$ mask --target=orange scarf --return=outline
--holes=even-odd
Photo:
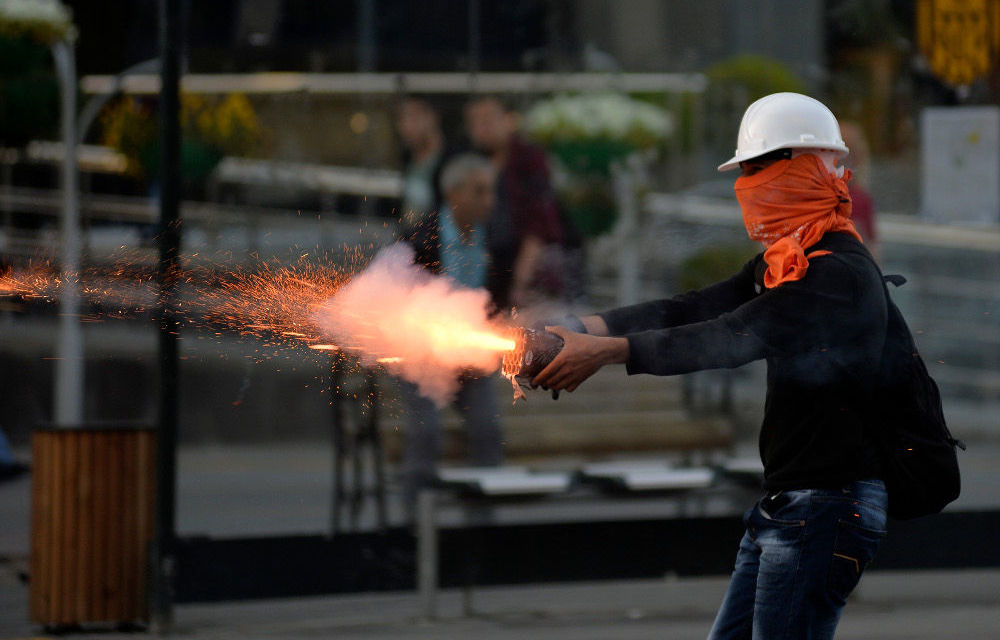
[[[816,155],[804,154],[789,160],[780,160],[753,175],[738,178],[735,183],[735,192],[742,209],[746,228],[751,239],[763,243],[766,248],[764,259],[768,266],[764,280],[765,287],[774,288],[785,282],[798,280],[804,277],[809,265],[809,258],[829,254],[829,251],[815,251],[806,256],[805,249],[816,243],[828,232],[848,232],[862,241],[851,220],[851,202],[847,185],[852,173],[845,169],[842,179],[832,175]]]

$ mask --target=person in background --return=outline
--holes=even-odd
[[[447,155],[446,141],[442,131],[439,113],[426,98],[411,95],[403,98],[397,106],[395,123],[397,132],[403,145],[406,165],[403,174],[402,210],[401,217],[404,227],[412,227],[426,214],[437,210],[441,203],[441,193],[439,183],[440,174]]]
[[[850,149],[850,153],[844,160],[844,164],[852,170],[854,176],[848,185],[852,203],[852,219],[866,246],[876,259],[880,258],[874,200],[867,188],[870,166],[870,157],[867,139],[861,126],[857,122],[846,121],[841,123],[841,131],[845,142]]]
[[[883,428],[869,389],[880,372],[888,309],[882,276],[851,220],[850,171],[836,162],[849,153],[834,115],[821,102],[800,94],[778,92],[749,105],[740,126],[736,154],[718,170],[740,170],[734,188],[749,237],[766,248],[731,278],[671,299],[655,300],[576,319],[548,330],[564,338],[564,349],[531,381],[534,386],[571,392],[605,364],[624,363],[628,374],[674,375],[706,369],[733,368],[762,358],[767,361],[767,389],[758,445],[764,468],[764,495],[744,516],[746,530],[739,547],[730,584],[709,637],[714,640],[764,638],[832,638],[845,605],[886,534],[888,498],[875,429]]]
[[[555,195],[551,183],[547,158],[543,150],[526,142],[518,133],[519,117],[497,96],[485,95],[473,98],[465,107],[465,123],[467,134],[474,147],[489,155],[498,173],[496,207],[489,224],[489,243],[493,264],[490,287],[499,308],[528,307],[559,296],[564,285],[560,256],[564,232]]]
[[[485,225],[495,205],[496,173],[490,160],[478,154],[465,153],[450,158],[441,171],[440,186],[445,200],[439,210],[424,216],[404,239],[415,249],[415,261],[434,272],[450,278],[463,287],[482,288],[486,285],[490,258],[487,247]],[[411,518],[418,491],[433,481],[441,448],[441,414],[433,402],[419,394],[414,384],[400,380],[400,392],[408,414],[403,470],[405,508]],[[463,375],[454,405],[462,416],[468,439],[468,460],[474,466],[497,466],[503,462],[502,433],[493,377]]]

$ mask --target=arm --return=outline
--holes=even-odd
[[[607,335],[623,335],[636,332],[684,325],[708,320],[735,309],[756,296],[754,274],[760,255],[749,262],[733,277],[701,289],[670,298],[614,309],[598,314],[607,329]]]
[[[671,375],[712,368],[731,368],[759,359],[815,351],[822,360],[826,351],[840,349],[856,350],[863,338],[875,331],[879,316],[859,312],[859,308],[876,308],[881,292],[871,283],[859,289],[851,273],[836,267],[823,273],[814,268],[804,280],[785,284],[751,300],[733,311],[709,320],[673,327],[635,332],[619,338],[574,334],[560,327],[551,329],[566,341],[562,352],[533,380],[534,384],[550,388],[572,390],[605,364],[625,361],[628,373]],[[594,316],[587,316],[585,325],[601,329]]]
[[[732,311],[711,320],[671,328],[633,333],[626,336],[631,351],[626,370],[631,374],[640,373],[670,375],[715,368],[733,368],[762,358],[787,357],[812,351],[818,354],[844,349],[855,351],[865,336],[877,331],[871,316],[861,310],[875,308],[880,302],[873,284],[859,287],[856,276],[835,258],[829,258],[825,268],[816,265],[803,280],[786,283],[761,295]]]
[[[766,345],[730,314],[713,320],[671,328],[645,331],[620,337],[603,334],[590,335],[589,329],[592,323],[600,331],[600,316],[589,316],[582,319],[588,328],[588,334],[579,334],[560,327],[546,327],[549,331],[564,338],[564,347],[553,361],[532,380],[532,385],[548,389],[573,391],[588,378],[605,365],[624,363],[629,374],[644,373],[667,375],[712,368],[733,367],[767,356],[768,349]]]

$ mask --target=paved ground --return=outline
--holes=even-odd
[[[723,578],[674,579],[477,589],[471,596],[471,608],[462,591],[446,591],[440,595],[437,620],[422,620],[420,601],[415,593],[373,594],[220,604],[179,606],[171,637],[213,640],[235,638],[424,638],[433,639],[484,638],[595,639],[704,638],[726,585]],[[290,445],[278,447],[238,447],[185,449],[181,451],[178,521],[182,534],[253,535],[325,531],[329,520],[329,454],[322,446]],[[997,639],[1000,633],[1000,570],[932,572],[881,572],[868,575],[843,621],[837,638],[940,638]],[[0,639],[44,637],[40,628],[27,623],[27,588],[20,576],[26,569],[29,539],[30,479],[0,484]],[[1000,507],[1000,445],[975,444],[963,458],[966,491],[956,508]],[[94,639],[123,636],[89,633],[79,637]]]
[[[371,594],[177,607],[173,627],[165,637],[195,640],[353,638],[373,640],[403,638],[436,640],[483,639],[593,640],[704,639],[726,584],[723,578],[698,578],[479,589],[471,595],[471,611],[464,593],[449,590],[440,595],[438,618],[425,620],[415,594]],[[939,639],[994,640],[1000,636],[1000,571],[871,573],[849,606],[836,636],[840,639]],[[8,566],[0,570],[0,639],[42,638],[45,633],[23,621],[25,589],[15,582]],[[91,632],[60,637],[95,640],[126,637],[119,633]]]

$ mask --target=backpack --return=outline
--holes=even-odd
[[[918,352],[912,335],[899,309],[891,299],[887,283],[900,286],[907,281],[900,275],[882,276],[887,306],[887,329],[880,367],[872,392],[872,435],[880,449],[883,474],[889,497],[888,514],[893,518],[904,520],[937,513],[959,496],[961,485],[956,447],[966,450],[965,444],[953,438],[945,422],[939,390]]]

